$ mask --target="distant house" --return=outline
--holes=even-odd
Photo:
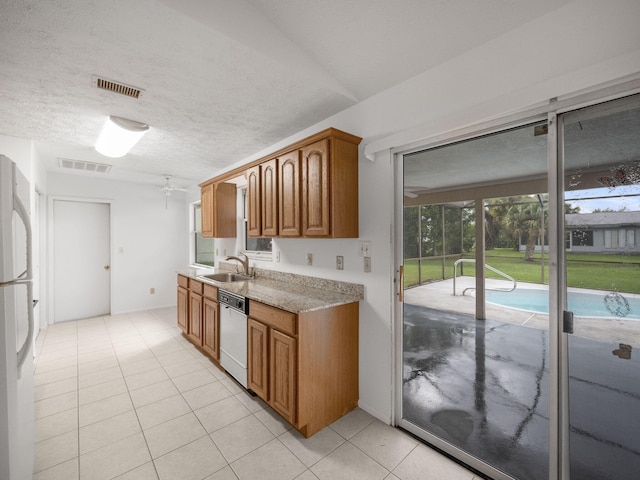
[[[565,220],[567,235],[565,241],[567,250],[572,252],[599,253],[640,253],[640,212],[609,212],[566,214]]]

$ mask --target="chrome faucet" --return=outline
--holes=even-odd
[[[239,262],[243,267],[243,271],[244,275],[250,276],[249,268],[249,259],[247,255],[243,253],[239,253],[245,258],[243,259],[236,256],[229,256],[224,260],[235,260]],[[238,273],[237,268],[236,266],[236,273]]]

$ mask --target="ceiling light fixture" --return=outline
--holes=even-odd
[[[105,156],[115,158],[121,157],[131,150],[149,128],[149,126],[145,124],[120,117],[114,116],[110,116],[103,127],[101,132],[95,145],[95,150]]]

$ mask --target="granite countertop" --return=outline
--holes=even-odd
[[[178,269],[177,273],[217,287],[220,289],[294,313],[303,313],[360,301],[364,298],[364,287],[361,285],[293,274],[255,269],[255,278],[251,280],[234,282],[218,282],[201,276],[227,270],[188,268]]]

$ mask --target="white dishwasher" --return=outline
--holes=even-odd
[[[247,389],[247,315],[249,308],[249,301],[245,297],[219,289],[218,298],[220,309],[220,365],[243,386]]]

